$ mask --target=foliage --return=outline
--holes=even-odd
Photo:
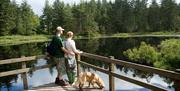
[[[162,41],[160,45],[159,45],[161,56],[161,60],[158,61],[154,63],[155,66],[161,68],[167,69],[171,69],[175,70],[173,69],[178,68],[180,67],[180,54],[179,56],[180,52],[180,40],[178,39],[170,39],[168,40]]]
[[[12,22],[11,14],[13,14],[9,11],[11,10],[10,1],[11,0],[1,0],[0,3],[0,35],[7,35],[10,31],[12,28],[11,26]]]
[[[180,10],[179,12],[180,6],[173,0],[161,0],[160,4],[155,1],[157,0],[152,0],[152,3],[148,4],[147,1],[149,0],[116,0],[112,1],[108,0],[93,0],[83,1],[83,0],[79,3],[75,4],[67,4],[60,0],[55,0],[51,6],[48,0],[46,0],[43,10],[43,14],[40,16],[35,15],[30,6],[27,2],[27,0],[23,0],[23,1],[20,5],[16,4],[16,0],[1,0],[0,5],[1,10],[0,11],[0,35],[4,36],[7,35],[12,35],[16,34],[21,35],[47,34],[53,34],[57,26],[61,26],[68,31],[72,31],[81,36],[92,37],[102,34],[124,33],[147,32],[165,32],[169,31],[178,32],[180,29]]]
[[[156,61],[158,61],[159,54],[156,50],[156,49],[149,45],[144,42],[141,42],[141,44],[139,48],[128,49],[128,50],[124,52],[124,55],[128,57],[129,59],[134,61],[138,63],[151,65]]]
[[[177,8],[177,4],[176,4],[175,0],[163,0],[161,1],[160,14],[161,22],[162,24],[161,25],[162,29],[166,31],[170,31],[175,30],[176,26],[177,28],[176,23],[176,19],[178,12]]]
[[[1,20],[0,29],[0,35],[4,35],[21,34],[26,35],[35,34],[37,30],[37,28],[39,25],[39,17],[36,15],[35,15],[30,6],[31,5],[28,5],[26,0],[24,0],[20,6],[18,6],[14,0],[10,1],[11,0],[1,0],[0,5],[1,8],[0,13],[0,22]]]
[[[149,45],[148,45],[144,42],[142,42],[139,48],[128,49],[127,51],[124,51],[124,55],[130,59],[132,61],[143,64],[150,65],[156,67],[165,69],[174,70],[180,67],[180,54],[179,56],[180,52],[180,40],[178,39],[168,39],[170,40],[165,40],[161,42],[162,43],[158,46],[159,48],[158,52],[154,47],[153,47]]]
[[[159,30],[160,30],[160,23],[161,25],[160,18],[160,8],[158,7],[161,7],[157,4],[156,0],[152,0],[152,3],[149,7],[148,13],[148,17],[149,31],[151,32],[155,32]]]

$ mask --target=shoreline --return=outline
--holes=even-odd
[[[32,35],[28,36],[20,35],[14,35],[12,36],[1,36],[0,39],[0,46],[15,45],[27,43],[40,42],[44,42],[49,41],[52,35]],[[180,38],[180,34],[145,34],[129,33],[119,33],[117,34],[107,35],[103,35],[95,37],[87,37],[79,36],[75,36],[74,39],[87,39],[102,38],[122,38],[137,37],[171,37]]]

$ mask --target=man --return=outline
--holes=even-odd
[[[64,29],[62,27],[58,26],[56,29],[56,32],[55,36],[53,36],[52,40],[50,45],[53,47],[53,53],[54,51],[53,55],[51,55],[53,60],[56,62],[56,67],[58,74],[55,81],[55,84],[57,84],[61,86],[65,86],[68,85],[66,81],[62,78],[63,74],[63,72],[64,74],[66,70],[65,69],[65,61],[64,54],[69,52],[64,48],[63,44],[63,40],[62,40],[61,36],[63,33]]]

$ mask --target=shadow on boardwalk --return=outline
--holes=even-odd
[[[75,88],[69,85],[67,86],[59,86],[53,83],[48,83],[50,84],[46,84],[41,86],[35,87],[29,90],[24,90],[27,91],[79,91],[79,89],[77,88]],[[92,88],[83,88],[83,91],[104,91],[102,89]]]

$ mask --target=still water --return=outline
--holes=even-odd
[[[140,38],[136,37],[134,38],[108,38],[90,39],[86,39],[76,40],[75,39],[77,48],[85,52],[92,53],[104,56],[113,56],[117,59],[126,60],[128,61],[126,57],[123,55],[123,51],[125,51],[130,48],[138,47],[142,41],[144,41],[148,44],[150,44],[155,47],[159,45],[161,41],[167,39],[171,39],[169,38],[149,37]],[[25,56],[40,55],[45,53],[45,45],[48,43],[31,43],[29,44],[16,45],[8,46],[0,46],[0,60],[11,58],[15,58],[23,56]],[[155,74],[149,74],[133,70],[134,69],[126,68],[117,65],[115,69],[115,72],[119,74],[131,77],[145,82],[169,89],[169,91],[174,91],[173,87],[172,86],[172,82],[165,78]],[[54,82],[55,79],[57,74],[55,67],[51,67],[53,68],[49,68],[40,70],[30,73],[28,73],[28,84],[30,88],[41,85]],[[0,90],[3,91],[20,91],[23,89],[22,78],[21,80],[21,75],[12,75],[14,76],[2,77],[0,79]],[[117,91],[150,91],[147,89],[127,82],[122,80],[116,79],[115,80],[115,87]],[[95,72],[95,73],[100,75],[100,76],[104,81],[106,86],[105,90],[109,90],[108,79],[108,75],[102,73],[89,68],[83,67],[82,66],[82,70]],[[12,64],[10,65],[1,65],[0,68],[0,72],[17,69],[21,67],[20,64]],[[28,62],[28,67],[37,66],[42,65],[50,63],[44,59],[38,59],[38,61]],[[93,60],[85,59],[88,60],[90,63],[95,64],[101,67],[106,68],[107,68],[106,64]],[[67,78],[66,74],[64,77]]]

